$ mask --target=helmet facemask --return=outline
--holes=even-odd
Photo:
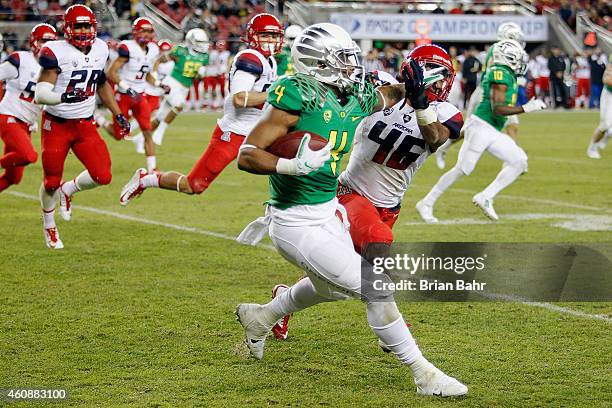
[[[527,70],[528,56],[518,42],[511,40],[502,40],[494,45],[493,56],[493,61],[495,64],[499,64],[507,66],[513,70],[517,76],[523,76]]]

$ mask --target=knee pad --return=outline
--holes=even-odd
[[[38,157],[38,155],[36,151],[35,150],[31,150],[27,152],[25,156],[25,161],[26,161],[30,164],[34,163],[37,161]]]
[[[198,194],[198,195],[204,192],[208,187],[210,183],[206,178],[190,179],[192,178],[187,177],[187,180],[190,187],[193,193],[194,194]]]
[[[107,172],[105,172],[98,174],[90,174],[93,180],[100,185],[109,185],[112,179],[112,175],[110,171]]]
[[[44,178],[44,183],[43,181],[44,189],[48,192],[53,192],[59,188],[61,184],[61,176],[48,176]]]

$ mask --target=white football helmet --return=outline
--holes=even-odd
[[[185,42],[190,52],[202,54],[208,52],[209,46],[209,38],[207,33],[203,29],[195,28],[188,31],[185,37]]]
[[[513,22],[505,22],[498,27],[497,38],[498,41],[506,39],[516,40],[524,49],[525,46],[524,35],[519,25]]]
[[[290,48],[291,48],[295,39],[299,36],[303,29],[301,26],[297,25],[294,24],[289,26],[285,29],[284,38],[285,36],[284,43]]]
[[[493,46],[493,53],[492,58],[494,64],[509,66],[518,76],[522,76],[526,73],[528,60],[528,56],[521,45],[517,41],[510,39],[507,39],[496,42]]]
[[[297,72],[311,75],[321,82],[337,87],[343,92],[351,90],[354,85],[358,85],[362,88],[364,84],[364,68],[361,64],[361,50],[346,31],[339,26],[329,23],[318,23],[305,28],[295,40],[293,44],[291,53],[294,67]]]

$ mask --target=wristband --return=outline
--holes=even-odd
[[[438,121],[436,113],[431,106],[421,110],[416,110],[416,114],[417,122],[419,126],[425,126]]]
[[[124,80],[121,80],[118,84],[119,88],[123,89],[123,90],[127,91],[130,87]]]
[[[295,175],[297,174],[297,167],[294,160],[292,159],[279,158],[276,165],[276,171],[278,174]]]

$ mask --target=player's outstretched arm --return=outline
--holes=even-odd
[[[495,83],[494,82],[491,86],[490,94],[491,106],[494,114],[504,116],[508,116],[516,114],[521,114],[525,112],[523,107],[511,106],[507,105],[506,101],[506,97],[507,85]]]
[[[393,106],[399,102],[405,99],[405,88],[404,84],[397,84],[393,85],[381,86],[376,89],[378,98],[378,103],[374,107],[372,112],[377,112],[382,110]]]
[[[436,120],[437,121],[426,124],[424,122],[423,124],[419,123],[419,128],[424,139],[430,148],[431,152],[435,152],[439,147],[447,141],[450,135],[450,130],[445,126]]]
[[[4,80],[17,78],[19,74],[19,72],[17,68],[11,60],[12,55],[8,60],[1,64],[0,65],[0,81],[4,81]]]
[[[270,106],[265,112],[263,117],[258,123],[248,136],[240,149],[238,157],[238,166],[240,170],[246,171],[255,174],[272,174],[277,173],[277,165],[280,158],[266,151],[266,150],[276,139],[287,134],[291,128],[295,126],[299,120],[299,116],[293,115],[287,112]]]

